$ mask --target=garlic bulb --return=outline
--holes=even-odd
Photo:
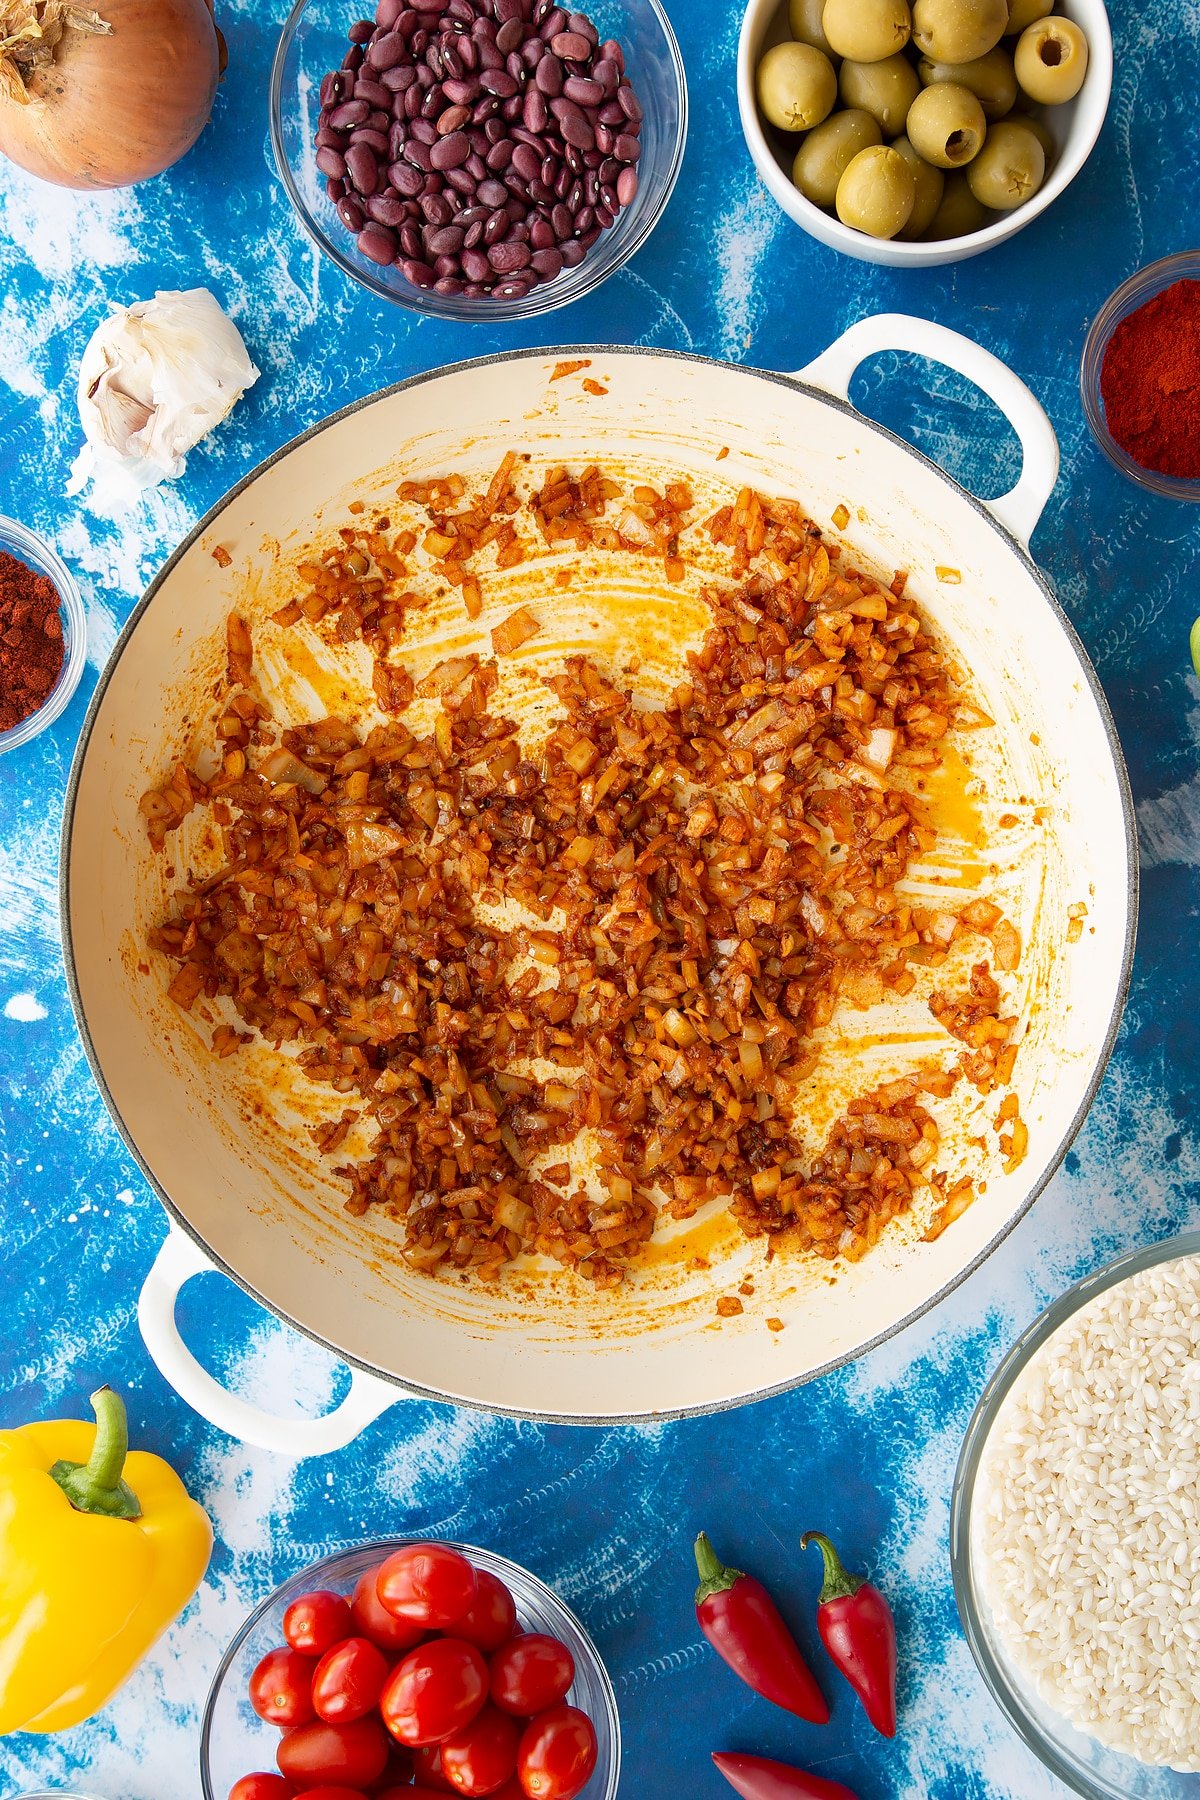
[[[228,414],[239,398],[260,376],[238,331],[209,290],[198,288],[180,292],[160,292],[153,299],[117,309],[96,329],[83,355],[78,384],[78,404],[86,442],[72,466],[67,493],[79,493],[91,479],[94,498],[129,508],[146,488],[182,474],[187,452]]]

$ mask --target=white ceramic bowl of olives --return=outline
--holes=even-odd
[[[1110,102],[1113,71],[1112,36],[1103,0],[749,0],[740,35],[737,76],[742,128],[759,174],[783,211],[819,241],[858,259],[895,266],[932,266],[975,256],[1010,238],[1049,207],[1079,172],[1097,140]]]

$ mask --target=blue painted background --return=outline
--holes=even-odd
[[[264,93],[281,11],[258,0],[224,0],[231,64],[210,129],[180,168],[133,193],[81,200],[0,170],[0,508],[50,536],[76,572],[88,604],[91,669],[58,728],[0,765],[0,1424],[78,1410],[102,1379],[126,1387],[136,1440],[171,1457],[213,1514],[219,1544],[201,1596],[111,1708],[90,1726],[57,1738],[0,1741],[0,1797],[47,1783],[81,1785],[106,1800],[196,1800],[196,1716],[219,1653],[252,1601],[315,1554],[366,1535],[418,1530],[473,1539],[526,1562],[562,1590],[596,1635],[617,1685],[628,1745],[621,1794],[639,1800],[727,1792],[706,1759],[712,1747],[788,1755],[850,1782],[865,1800],[1035,1800],[1061,1792],[1009,1733],[983,1690],[957,1629],[947,1567],[947,1503],[957,1448],[973,1402],[1002,1349],[1048,1297],[1119,1250],[1198,1221],[1200,1018],[1194,996],[1200,855],[1200,692],[1186,668],[1186,631],[1200,604],[1200,516],[1144,497],[1109,471],[1088,439],[1077,392],[1085,324],[1119,280],[1149,258],[1194,245],[1197,143],[1177,125],[1200,100],[1200,7],[1195,0],[1115,0],[1118,83],[1102,143],[1067,196],[1015,241],[982,259],[917,274],[842,260],[793,229],[760,189],[739,133],[733,87],[737,7],[708,0],[670,3],[690,75],[694,123],[682,180],[663,223],[635,264],[575,308],[511,331],[440,325],[379,305],[318,260],[292,220],[269,158]],[[781,369],[799,367],[859,315],[884,307],[926,314],[973,334],[1012,364],[1044,400],[1061,437],[1065,474],[1033,546],[1094,656],[1126,743],[1143,835],[1144,909],[1132,997],[1113,1067],[1067,1167],[1005,1247],[939,1312],[859,1364],[782,1399],[698,1423],[598,1432],[536,1428],[421,1403],[396,1409],[339,1456],[297,1467],[229,1442],[186,1411],[149,1366],[135,1325],[135,1294],[164,1232],[164,1219],[109,1124],[78,1047],[61,968],[54,874],[63,786],[93,677],[142,586],[196,518],[268,451],[336,407],[414,369],[513,345],[606,339],[688,348]],[[131,518],[110,523],[62,494],[78,435],[72,388],[80,352],[108,301],[209,284],[237,318],[264,378],[185,473]],[[895,1601],[903,1640],[900,1737],[877,1740],[841,1686],[831,1727],[819,1732],[754,1701],[702,1644],[691,1609],[690,1538],[701,1524],[735,1558],[775,1582],[806,1639],[819,1567],[799,1561],[797,1534],[815,1524],[838,1530],[849,1558],[868,1561]],[[193,1284],[180,1311],[190,1340],[231,1383],[281,1406],[323,1407],[342,1379],[321,1352],[281,1330],[215,1275]],[[984,493],[1010,484],[1014,450],[1006,431],[951,378],[883,361],[863,371],[855,396]]]

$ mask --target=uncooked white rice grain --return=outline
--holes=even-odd
[[[1200,1772],[1200,1332],[1200,1257],[1153,1266],[1103,1292],[1073,1315],[1033,1356],[1000,1407],[981,1457],[972,1513],[972,1561],[983,1601],[1002,1647],[1045,1703],[1103,1744],[1149,1763]]]

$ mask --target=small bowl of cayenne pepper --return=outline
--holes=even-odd
[[[29,742],[62,714],[79,684],[86,658],[86,620],[82,601],[72,576],[55,551],[18,522],[0,516],[0,754]]]
[[[1147,490],[1177,500],[1200,501],[1200,250],[1166,256],[1137,272],[1115,291],[1093,322],[1085,344],[1081,367],[1081,390],[1087,421],[1101,450],[1122,474]]]

